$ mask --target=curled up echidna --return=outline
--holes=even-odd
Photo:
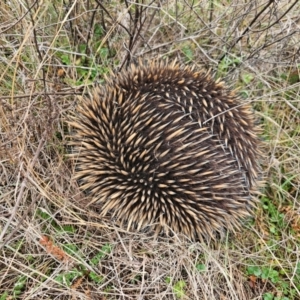
[[[170,229],[175,232],[180,232],[193,239],[201,239],[205,237],[214,237],[216,233],[222,233],[224,229],[233,230],[240,227],[240,219],[250,215],[256,202],[253,193],[257,187],[259,168],[257,159],[259,154],[257,132],[254,123],[254,117],[249,106],[245,104],[221,82],[215,81],[207,74],[197,71],[189,67],[182,67],[175,63],[152,62],[148,65],[140,63],[107,80],[106,84],[96,89],[92,97],[82,101],[71,123],[76,130],[71,143],[74,149],[73,156],[76,162],[76,177],[79,181],[82,189],[91,194],[91,202],[98,205],[103,216],[109,213],[115,218],[127,224],[127,228],[139,229],[151,224],[155,226],[157,232]]]

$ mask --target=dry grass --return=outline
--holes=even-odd
[[[0,299],[250,299],[300,299],[300,93],[299,89],[300,7],[297,1],[148,1],[138,3],[126,1],[48,1],[2,1],[0,8],[0,201]],[[75,108],[77,96],[91,90],[93,82],[102,82],[104,74],[123,68],[131,61],[141,57],[146,60],[155,57],[176,58],[184,64],[192,63],[203,69],[211,69],[215,77],[222,77],[240,90],[242,96],[253,104],[263,128],[265,158],[263,164],[267,182],[256,217],[247,224],[244,231],[228,237],[226,241],[212,245],[193,243],[182,237],[153,239],[145,233],[129,233],[117,228],[109,219],[99,219],[96,211],[83,209],[84,199],[72,177],[73,165],[66,157],[69,129],[65,122],[69,112]]]

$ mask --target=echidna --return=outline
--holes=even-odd
[[[76,159],[76,177],[79,181],[83,190],[88,191],[91,196],[91,203],[98,203],[102,216],[110,212],[112,216],[126,223],[129,228],[139,229],[154,223],[157,231],[170,228],[175,232],[180,232],[193,239],[200,239],[240,227],[240,219],[250,215],[255,204],[255,197],[251,194],[256,188],[259,170],[258,161],[258,139],[253,115],[249,106],[245,104],[221,82],[215,81],[206,73],[195,71],[193,67],[182,67],[175,63],[153,62],[148,65],[141,63],[132,66],[107,80],[106,84],[96,89],[92,97],[82,101],[76,115],[71,123],[75,128],[72,144],[75,149],[73,155]]]

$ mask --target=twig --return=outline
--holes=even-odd
[[[69,92],[46,92],[47,97],[48,96],[53,95],[58,95],[62,96],[67,95],[82,95],[82,92],[75,92],[77,91],[71,92],[71,91]],[[42,96],[46,94],[44,93],[33,93],[33,94],[15,95],[13,97],[14,99],[20,98],[24,98],[31,97]],[[13,96],[1,96],[0,100],[1,99],[6,99],[8,100],[12,98],[12,97]]]
[[[245,35],[251,28],[251,27],[256,21],[259,17],[275,0],[270,0],[268,4],[256,15],[247,27],[243,32],[234,42],[224,54],[218,59],[220,65],[221,62],[224,58],[230,51]]]
[[[4,33],[15,26],[25,18],[27,14],[28,14],[38,1],[39,0],[36,0],[28,9],[25,14],[12,25],[9,27],[0,32],[0,35]]]

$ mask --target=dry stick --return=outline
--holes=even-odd
[[[156,9],[155,8],[151,16],[150,17],[147,27],[144,30],[144,32],[148,32],[149,27],[152,22],[155,15],[159,8],[159,3]],[[146,21],[146,17],[142,25],[143,26],[141,26],[137,36],[141,36],[141,37],[146,45],[147,45],[148,48],[151,49],[150,44],[149,46],[148,41],[145,41],[143,37],[142,37],[140,33],[142,28],[144,25]],[[133,46],[131,50],[131,53],[135,53],[136,49],[137,49],[138,45],[135,41]],[[150,4],[152,4],[151,2]]]
[[[35,21],[32,14],[31,9],[33,7],[30,7],[29,10],[30,14],[30,18],[33,26],[33,37],[36,50],[41,63],[43,62],[43,56],[39,48],[37,38],[36,26]],[[51,111],[52,105],[51,101],[49,97],[46,97],[46,92],[47,88],[46,83],[46,74],[44,68],[42,68],[42,79],[44,87],[44,95],[48,100],[48,104]],[[27,6],[29,6],[28,0],[26,0]]]
[[[253,57],[260,51],[269,47],[270,46],[279,42],[282,40],[286,39],[294,34],[298,32],[298,30],[296,30],[287,35],[282,37],[267,44],[267,43],[258,48],[249,55],[246,59],[247,60]],[[286,60],[287,59],[291,57],[295,56],[295,54],[293,54],[289,56],[286,56]],[[297,52],[299,52],[299,48]]]
[[[287,16],[287,14],[298,2],[298,0],[297,0],[283,13],[284,14],[275,21],[267,27],[261,30],[252,30],[252,32],[256,33],[264,31],[270,28],[280,21],[286,14]]]
[[[143,5],[137,1],[136,1],[135,5],[137,6],[137,3],[140,7],[140,11],[137,7],[135,15],[134,19],[130,13],[129,13],[131,21],[134,22],[133,27],[133,32],[129,34],[129,44],[127,48],[125,44],[124,43],[124,47],[127,52],[121,64],[120,63],[119,72],[123,68],[127,60],[127,66],[129,65],[130,61],[136,50],[138,46],[137,42],[140,37],[145,43],[150,49],[150,47],[141,34],[143,28],[147,18],[145,17],[144,21],[142,21],[142,17],[144,13],[144,11],[154,3],[154,0],[151,2],[143,9]],[[144,32],[146,32],[150,25],[156,12],[159,7],[159,5],[158,5],[151,16],[150,17],[150,22],[148,22],[148,24],[147,28],[145,28]]]
[[[60,95],[64,96],[71,95],[82,95],[82,92],[77,92],[72,90],[69,92],[46,92],[46,94],[43,92],[30,94],[18,95],[14,95],[13,97],[14,99],[21,98],[25,98],[29,97],[33,98],[38,96],[47,95],[45,96],[56,95]],[[2,100],[8,99],[8,100],[12,98],[12,96],[1,96],[0,100],[1,99]]]
[[[112,17],[111,16],[109,13],[103,5],[104,4],[101,4],[100,0],[96,0],[96,1],[100,6],[106,13],[111,19],[113,22],[118,23],[119,27],[120,25],[130,36],[130,31],[128,31],[128,29],[120,23],[120,21],[115,19]],[[101,44],[101,45],[102,46],[104,43]]]
[[[214,5],[214,1],[212,0],[210,0],[210,6],[209,10],[210,10],[209,22],[211,25],[213,18]]]
[[[128,64],[130,61],[130,56],[131,58],[134,54],[138,46],[138,43],[135,43],[138,41],[138,37],[141,37],[143,41],[144,39],[141,34],[141,32],[146,21],[146,17],[142,23],[140,19],[140,21],[141,25],[137,28],[139,28],[137,34],[136,34],[132,43],[132,46],[131,46],[127,48],[124,44],[124,47],[127,51],[127,53],[121,64],[119,68],[119,72],[123,67],[126,61],[127,61]],[[147,26],[144,30],[144,32],[147,32],[158,9],[159,9],[160,5],[158,5],[154,10],[151,16],[150,17],[150,21],[149,21]],[[151,48],[147,41],[145,41],[143,42],[147,45],[151,52],[152,50]],[[154,1],[149,4],[150,6]]]
[[[267,48],[273,44],[280,42],[280,41],[289,37],[298,32],[298,30],[295,30],[288,35],[271,42],[269,44],[265,43],[262,47],[259,48],[246,58],[249,59],[253,57],[260,51],[266,48]],[[274,22],[266,28],[261,30],[252,30],[252,32],[256,33],[264,31],[270,28],[280,21],[298,2],[298,0],[296,0],[286,11],[286,12]],[[297,52],[299,52],[299,48]]]
[[[132,56],[132,54],[133,56],[137,45],[138,38],[141,36],[141,32],[144,24],[146,20],[146,17],[144,21],[142,24],[138,25],[137,23],[133,25],[135,26],[134,27],[138,28],[137,32],[132,34],[134,35],[130,39],[130,43],[128,49],[127,55],[125,61],[123,62],[125,62],[127,58],[127,65],[128,67]],[[120,69],[122,69],[123,65],[122,65]]]
[[[127,68],[130,62],[130,58],[132,57],[131,51],[136,40],[138,36],[136,35],[136,31],[138,28],[138,33],[140,33],[141,28],[142,27],[138,26],[138,21],[140,14],[140,12],[138,6],[137,7],[138,0],[136,0],[134,4],[133,4],[135,8],[135,17],[133,17],[129,9],[129,5],[127,2],[127,0],[125,0],[126,7],[128,8],[128,13],[130,17],[130,29],[134,28],[133,29],[133,30],[134,31],[130,30],[128,47],[127,48],[124,42],[124,47],[127,52],[119,69],[120,70],[122,69],[126,61],[127,61]],[[131,26],[131,24],[133,21],[133,26]]]
[[[189,36],[175,40],[170,41],[156,46],[151,48],[150,50],[147,50],[141,53],[136,55],[137,57],[141,57],[148,53],[173,44],[188,40],[192,40],[198,47],[199,49],[207,59],[211,61],[215,64],[217,64],[217,61],[216,61],[207,54],[201,47],[195,39],[196,39],[202,36],[200,35],[197,35],[193,36]]]
[[[136,14],[138,14],[134,19],[130,13],[129,14],[131,19],[134,23],[133,30],[134,28],[133,33],[120,22],[119,19],[114,19],[109,13],[103,4],[98,0],[96,0],[97,3],[102,9],[110,18],[111,20],[120,26],[126,31],[129,36],[129,45],[128,49],[124,44],[124,46],[127,51],[127,53],[125,57],[122,61],[119,68],[118,67],[119,72],[123,67],[126,61],[130,62],[129,61],[128,59],[130,55],[131,56],[135,49],[134,46],[138,37],[140,37],[140,33],[145,22],[145,20],[139,27],[137,23],[139,21],[141,22],[140,16],[138,15],[143,13],[143,12],[142,8],[141,11],[136,10]],[[126,1],[125,3],[127,7],[127,11],[129,12],[129,10],[132,6],[133,5],[137,5],[137,4],[142,7],[143,5],[137,1],[134,1],[136,2],[130,4]],[[154,15],[154,13],[151,17],[152,20]],[[138,29],[137,33],[135,33],[137,28],[139,28]],[[154,1],[154,0],[149,4],[151,5]],[[148,4],[145,9],[150,6]],[[157,9],[159,6],[155,8]]]
[[[214,5],[214,1],[212,0],[210,0],[210,5],[209,9],[210,13],[209,18],[209,27],[211,30],[212,26],[213,17]],[[209,45],[213,44],[212,43],[212,35],[210,35],[207,43]]]
[[[0,32],[0,35],[4,33],[15,26],[25,18],[26,16],[35,5],[38,1],[39,0],[36,0],[21,18],[17,20],[14,24]]]
[[[234,42],[224,54],[220,57],[219,62],[220,63],[232,48],[238,43],[251,28],[251,27],[256,21],[263,12],[276,0],[270,0],[268,4],[256,15],[247,27],[243,32]]]
[[[89,45],[92,34],[91,34],[97,10],[100,5],[98,3],[97,6],[94,10],[92,14],[91,20],[90,22],[90,26],[88,32],[88,34],[86,40],[86,45],[87,45],[85,53],[87,57],[89,57],[91,52],[90,49]],[[110,53],[110,47],[108,41],[107,43],[109,51]]]

